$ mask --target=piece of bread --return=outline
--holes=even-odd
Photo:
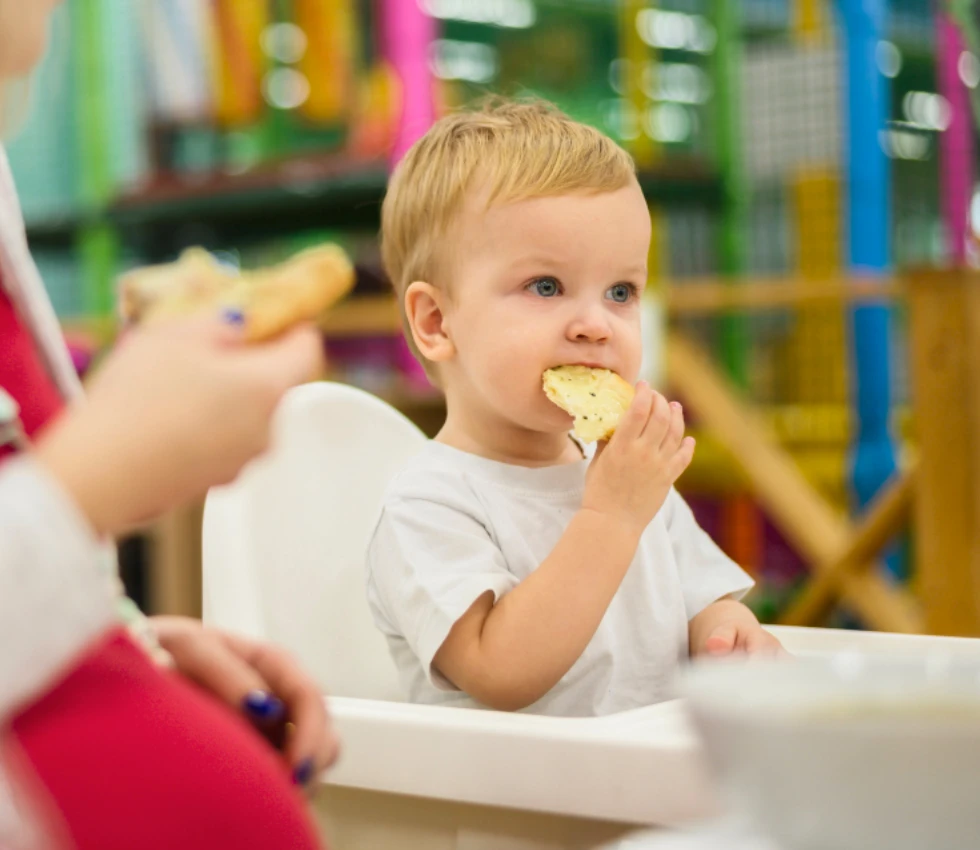
[[[544,390],[550,400],[574,417],[574,432],[578,438],[587,443],[609,439],[632,402],[635,393],[634,388],[617,374],[609,370],[573,365],[546,370],[543,377]]]
[[[187,249],[176,263],[138,269],[125,275],[120,282],[120,307],[123,320],[129,324],[142,324],[180,317],[211,314],[218,316],[227,311],[239,312],[242,317],[245,338],[250,342],[269,339],[302,322],[315,320],[350,291],[356,281],[353,266],[343,250],[334,244],[304,250],[285,262],[270,268],[238,274],[223,267],[203,249]]]

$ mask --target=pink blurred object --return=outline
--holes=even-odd
[[[941,207],[946,230],[950,257],[956,265],[965,266],[967,255],[970,199],[973,185],[973,143],[969,92],[960,75],[961,58],[967,49],[960,31],[948,14],[940,11],[937,15],[937,67],[939,92],[950,105],[949,125],[945,132],[939,134]]]
[[[97,352],[97,345],[91,340],[74,336],[70,338],[66,338],[66,344],[68,349],[76,372],[82,379],[91,367]]]
[[[398,77],[401,85],[401,115],[391,156],[391,166],[396,165],[412,145],[425,133],[435,120],[436,112],[433,90],[434,80],[429,64],[431,47],[437,36],[436,21],[423,10],[420,0],[381,0],[381,49],[387,61]]]
[[[392,170],[414,143],[429,129],[437,116],[434,95],[434,80],[429,64],[431,47],[437,36],[436,21],[423,10],[421,0],[381,0],[381,50],[401,83],[401,111],[391,155],[390,165]],[[405,342],[400,340],[395,361],[410,383],[422,387],[430,387],[430,382]]]

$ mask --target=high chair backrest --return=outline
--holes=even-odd
[[[426,438],[418,428],[393,408],[370,394],[345,385],[318,382],[288,392],[275,416],[272,447],[267,455],[247,467],[232,485],[211,490],[206,501],[203,535],[204,621],[280,644],[295,654],[331,695],[400,700],[402,693],[384,638],[375,628],[366,601],[364,570],[366,548],[378,518],[385,487],[404,462],[423,447]]]

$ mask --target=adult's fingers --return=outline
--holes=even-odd
[[[329,719],[323,694],[315,682],[289,653],[277,647],[227,635],[228,643],[243,656],[269,686],[271,693],[285,704],[287,716],[293,727],[285,745],[285,756],[294,769],[294,775],[300,784],[307,785],[336,760],[339,750],[339,744]]]

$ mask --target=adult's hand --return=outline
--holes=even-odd
[[[244,714],[260,731],[281,748],[298,784],[311,786],[322,771],[334,763],[338,753],[338,742],[327,715],[323,695],[312,678],[307,675],[289,653],[277,647],[248,639],[205,626],[197,620],[180,617],[155,617],[150,619],[161,644],[172,656],[178,670],[185,676]]]
[[[153,517],[235,477],[244,464],[267,448],[272,412],[287,389],[314,377],[322,364],[322,345],[318,334],[312,327],[299,328],[267,344],[244,344],[237,329],[212,319],[170,323],[131,333],[108,358],[89,386],[88,399],[71,407],[39,438],[36,456],[64,485],[98,534],[113,534]]]

